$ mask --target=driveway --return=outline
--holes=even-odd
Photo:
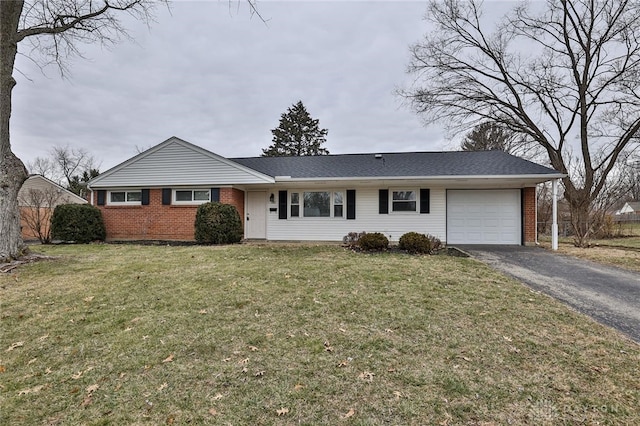
[[[590,316],[600,322],[619,330],[640,344],[640,273],[633,272],[559,254],[536,247],[510,246],[469,246],[456,246],[473,257],[506,274],[514,277],[534,289],[545,293],[569,305],[579,311]]]

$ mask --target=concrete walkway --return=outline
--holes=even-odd
[[[490,266],[523,282],[533,289],[541,291],[567,304],[600,322],[623,332],[635,341],[640,343],[640,274],[556,253],[537,247],[507,246],[470,246],[456,246]]]

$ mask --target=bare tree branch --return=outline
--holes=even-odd
[[[462,129],[483,121],[491,121],[535,141],[547,153],[551,166],[570,175],[563,180],[580,245],[589,231],[588,211],[607,184],[607,180],[627,151],[637,149],[640,126],[640,2],[624,0],[562,0],[547,3],[545,11],[533,10],[526,4],[517,7],[502,19],[494,32],[485,31],[479,2],[458,0],[432,0],[427,18],[435,27],[423,40],[412,47],[412,57],[408,71],[416,76],[414,87],[402,93],[427,123],[445,122],[450,129]]]

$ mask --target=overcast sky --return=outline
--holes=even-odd
[[[404,105],[394,90],[410,85],[412,78],[405,73],[409,60],[409,46],[419,40],[429,29],[423,19],[426,9],[425,1],[364,1],[280,2],[264,0],[257,4],[266,23],[250,15],[245,4],[221,1],[173,1],[170,14],[165,8],[158,8],[156,22],[149,29],[141,22],[127,21],[126,25],[135,42],[124,41],[108,51],[96,46],[82,46],[86,59],[74,58],[69,65],[71,75],[63,80],[55,67],[46,67],[43,73],[23,56],[17,59],[17,68],[24,74],[14,73],[18,84],[14,90],[11,134],[13,151],[26,163],[38,156],[47,156],[53,145],[82,147],[94,155],[104,171],[136,154],[138,148],[149,148],[175,135],[225,157],[258,156],[271,142],[271,129],[277,127],[281,113],[301,99],[312,116],[320,120],[320,126],[329,130],[326,146],[332,154],[363,152],[450,150],[458,144],[447,139],[438,127],[423,127],[420,117]]]

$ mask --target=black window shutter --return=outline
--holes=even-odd
[[[354,190],[347,190],[346,193],[346,205],[347,203],[346,209],[347,217],[345,217],[349,220],[357,218],[356,217],[356,191]]]
[[[420,213],[422,214],[426,214],[430,213],[430,189],[420,189]]]
[[[150,190],[148,189],[142,189],[141,192],[141,204],[144,205],[149,205],[150,203]]]
[[[286,190],[284,191],[279,191],[278,194],[278,211],[279,219],[287,219],[287,199],[288,195]]]
[[[165,205],[169,205],[171,204],[172,192],[171,188],[163,188],[162,191],[162,204]]]
[[[106,199],[106,190],[98,190],[97,193],[97,204],[102,206],[105,205]]]
[[[219,202],[220,200],[220,188],[211,188],[211,202]]]
[[[388,207],[389,199],[389,191],[386,189],[380,189],[379,192],[379,214],[388,214],[389,210],[389,205]]]

